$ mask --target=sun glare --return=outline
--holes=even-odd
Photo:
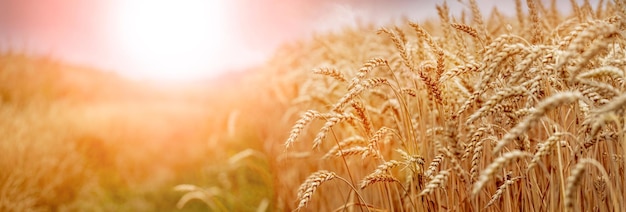
[[[187,80],[215,74],[220,71],[218,67],[210,65],[219,59],[220,51],[224,49],[222,45],[226,36],[224,29],[225,18],[223,1],[215,0],[119,0],[113,8],[113,29],[116,39],[115,43],[128,60],[130,67],[134,67],[129,75],[140,78],[163,80]]]

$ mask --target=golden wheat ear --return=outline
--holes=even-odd
[[[333,179],[338,176],[333,172],[324,170],[320,170],[310,175],[300,187],[298,190],[297,196],[299,200],[298,206],[296,210],[302,209],[302,208],[306,207],[308,203],[311,199],[314,193],[320,185],[321,186],[324,182],[329,181]]]
[[[485,169],[479,177],[478,181],[474,185],[472,190],[472,194],[477,195],[490,179],[494,176],[496,171],[501,170],[501,168],[511,163],[515,159],[519,159],[525,157],[529,157],[533,156],[530,153],[517,150],[512,150],[514,151],[504,153],[499,157]]]
[[[295,142],[302,131],[313,119],[320,116],[319,112],[312,110],[308,110],[310,111],[305,112],[292,128],[289,137],[285,143],[285,145],[288,149]]]

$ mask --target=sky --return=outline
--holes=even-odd
[[[105,70],[115,71],[124,76],[136,79],[184,81],[214,76],[225,72],[243,69],[260,65],[283,43],[306,38],[314,32],[325,32],[356,25],[358,21],[379,24],[384,24],[404,16],[416,21],[437,17],[435,5],[442,4],[443,0],[233,0],[17,0],[0,0],[0,51],[14,51],[37,55],[47,55],[70,63],[90,66]],[[513,0],[477,0],[485,16],[497,4],[501,12],[514,14]],[[468,5],[457,0],[447,0],[453,14],[457,14]],[[570,1],[558,1],[566,6]]]

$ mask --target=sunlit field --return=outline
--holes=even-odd
[[[453,13],[444,1],[435,8],[439,16],[421,21],[402,19],[393,24],[362,23],[333,32],[323,32],[282,45],[263,64],[238,72],[215,74],[205,79],[193,72],[193,83],[168,83],[130,78],[105,70],[13,50],[0,54],[0,211],[622,211],[626,206],[625,143],[626,135],[626,49],[626,5],[623,1],[571,2],[570,9],[557,8],[556,1],[513,1],[515,12],[507,15],[496,8],[490,11],[479,10],[480,1],[468,0],[462,13]],[[128,47],[147,64],[153,61],[172,69],[194,66],[161,61],[168,52],[158,55],[132,35]],[[164,69],[154,75],[161,80],[178,77],[177,72]],[[178,54],[172,61],[187,61]]]

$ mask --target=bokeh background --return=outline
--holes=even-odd
[[[405,18],[416,21],[436,17],[435,5],[444,2],[433,0],[371,0],[305,1],[271,0],[258,1],[250,0],[217,1],[187,0],[179,2],[167,1],[125,0],[0,0],[0,47],[1,51],[16,50],[32,54],[52,56],[72,63],[93,66],[101,69],[110,70],[138,79],[194,79],[200,76],[214,76],[218,73],[242,69],[260,64],[269,58],[277,47],[287,42],[308,38],[315,33],[322,33],[360,24],[382,24],[399,21]],[[514,13],[513,1],[480,0],[481,11],[490,11],[497,4],[501,13]],[[164,64],[153,60],[161,60],[169,55],[184,54],[186,59],[176,63],[187,63],[191,65]],[[447,1],[452,13],[459,13],[467,4],[457,1]],[[147,53],[163,51],[169,47],[179,50],[145,59]],[[161,36],[176,30],[182,31],[179,35]],[[178,68],[177,74],[163,74],[174,68]],[[192,26],[180,28],[186,22],[190,22]],[[190,34],[198,34],[189,41]],[[140,46],[135,44],[139,42],[146,42]],[[146,38],[151,33],[155,38]],[[561,0],[559,4],[568,5]]]

